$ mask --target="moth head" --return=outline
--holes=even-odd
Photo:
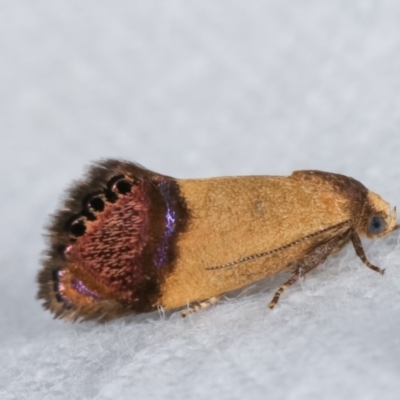
[[[396,212],[396,208],[391,208],[390,204],[385,201],[377,194],[369,192],[367,196],[367,201],[363,209],[357,228],[358,233],[369,238],[375,238],[385,236],[398,227],[396,224],[397,219]]]

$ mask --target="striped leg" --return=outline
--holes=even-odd
[[[294,273],[289,280],[282,285],[280,287],[276,292],[273,298],[269,304],[268,307],[272,310],[278,302],[281,295],[284,291],[296,282],[301,275],[300,269],[298,267]]]
[[[367,267],[381,274],[382,275],[384,274],[385,270],[371,264],[366,257],[361,241],[358,235],[354,232],[351,237],[352,243],[354,248],[357,255],[363,262]]]
[[[189,305],[186,309],[181,312],[181,317],[185,317],[190,314],[197,312],[203,309],[207,308],[213,304],[215,304],[219,300],[221,296],[215,296]]]
[[[297,281],[300,277],[304,276],[309,272],[325,261],[326,259],[331,253],[338,245],[344,239],[340,237],[335,237],[329,241],[317,247],[313,250],[302,260],[297,263],[294,269],[293,274],[288,281],[283,284],[276,292],[273,298],[269,304],[269,308],[273,309],[278,302],[280,297],[283,292]]]

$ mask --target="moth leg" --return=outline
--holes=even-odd
[[[338,242],[331,252],[330,255],[336,254],[337,253],[342,250],[344,246],[348,244],[350,240],[350,236],[348,235],[344,235]]]
[[[283,292],[297,281],[300,276],[300,272],[301,273],[299,269],[296,269],[296,270],[293,274],[289,280],[282,285],[280,287],[275,293],[273,298],[270,302],[268,306],[272,310],[278,302],[280,297]]]
[[[354,248],[357,255],[367,267],[381,274],[382,275],[384,274],[385,270],[371,264],[366,257],[362,244],[362,243],[358,235],[354,232],[353,232],[351,236],[351,240]]]
[[[203,309],[207,308],[213,304],[214,304],[219,301],[219,300],[221,296],[214,296],[207,299],[197,302],[190,304],[189,304],[188,308],[187,308],[181,312],[181,316],[184,318],[190,314],[197,312]]]
[[[280,297],[283,292],[297,281],[299,277],[304,276],[309,272],[325,261],[326,259],[338,245],[342,239],[341,237],[336,237],[325,243],[315,248],[310,252],[300,261],[296,265],[293,274],[290,279],[281,286],[276,292],[273,298],[269,304],[269,308],[273,309],[278,302]]]

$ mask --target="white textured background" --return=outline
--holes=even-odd
[[[253,174],[287,174],[296,169],[322,169],[352,176],[400,207],[400,3],[396,1],[266,1],[177,1],[26,1],[0,2],[0,380],[0,399],[261,399],[310,400],[331,399],[374,400],[399,399],[400,387],[400,250],[397,233],[373,243],[364,242],[369,259],[387,270],[384,278],[364,267],[350,247],[324,264],[283,296],[278,307],[271,313],[266,307],[281,279],[277,278],[183,321],[177,314],[160,317],[157,313],[121,320],[100,326],[93,323],[71,324],[52,320],[35,299],[35,278],[44,244],[42,234],[49,213],[53,212],[65,187],[82,173],[84,165],[101,157],[118,157],[134,160],[154,170],[177,177]]]

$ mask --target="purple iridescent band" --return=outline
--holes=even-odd
[[[63,307],[67,309],[71,308],[72,306],[72,304],[67,297],[62,294],[63,292],[63,284],[61,283],[61,279],[63,276],[65,272],[66,271],[60,270],[57,272],[58,280],[57,284],[58,286],[58,295],[62,301],[63,303]]]
[[[77,279],[71,279],[70,282],[71,287],[79,293],[84,296],[91,297],[95,299],[100,299],[100,297],[96,292],[92,291],[86,287],[82,281]],[[64,274],[64,272],[65,271],[62,270],[58,271],[58,293],[61,298],[62,298],[63,302],[65,308],[71,308],[72,304],[70,300],[64,295],[63,296],[64,286],[61,282],[61,278],[62,278]]]
[[[158,268],[162,267],[168,260],[168,256],[169,240],[173,234],[175,230],[176,224],[176,202],[173,196],[170,191],[170,186],[169,188],[168,182],[160,182],[158,186],[166,204],[165,225],[164,233],[160,244],[157,249],[153,258],[154,265]]]
[[[92,291],[86,287],[82,281],[77,279],[71,279],[71,285],[76,291],[85,296],[91,297],[95,299],[100,299],[100,297],[96,292]]]

